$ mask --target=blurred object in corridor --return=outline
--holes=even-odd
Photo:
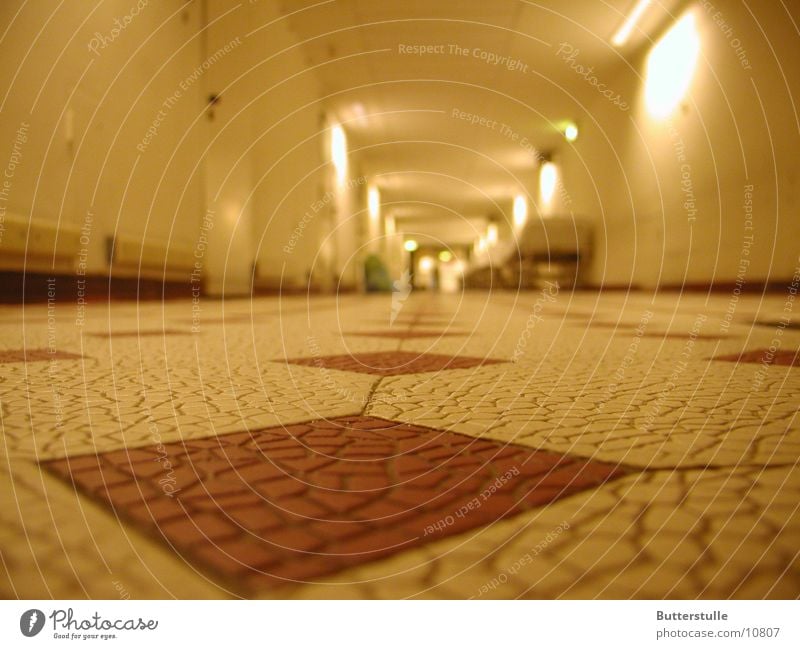
[[[386,266],[379,256],[372,254],[366,258],[364,263],[365,279],[365,287],[368,292],[387,292],[391,291],[392,283]]]

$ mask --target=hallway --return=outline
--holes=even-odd
[[[800,163],[800,2],[723,0],[157,0],[2,0],[0,9],[0,591],[5,600],[380,599],[787,599],[800,597]],[[44,612],[37,607],[18,619],[24,636]]]

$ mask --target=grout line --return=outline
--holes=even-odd
[[[380,384],[385,377],[381,375],[372,386],[369,393],[366,398],[362,409],[359,416],[367,416],[366,412],[372,402],[372,399]]]

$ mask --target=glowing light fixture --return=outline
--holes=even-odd
[[[380,193],[378,188],[372,185],[368,190],[368,211],[370,216],[373,220],[377,220],[380,215]]]
[[[365,126],[368,122],[366,112],[364,106],[359,101],[351,106],[351,110],[350,111],[354,120],[358,123],[359,126]]]
[[[331,157],[339,184],[343,184],[347,174],[347,146],[346,135],[340,124],[333,124],[331,127]]]
[[[487,229],[486,240],[489,245],[493,245],[497,243],[498,239],[498,227],[496,223],[489,223]]]
[[[451,252],[447,250],[444,250],[439,252],[438,256],[439,260],[445,263],[450,262],[453,258],[453,256]]]
[[[527,219],[528,210],[527,201],[523,195],[517,195],[514,200],[513,207],[513,216],[515,225],[520,228],[524,225]]]
[[[700,51],[700,40],[694,16],[690,11],[683,15],[653,48],[648,57],[645,88],[645,101],[650,114],[657,118],[667,117],[676,107],[689,88]]]
[[[413,252],[417,250],[419,246],[418,245],[417,241],[412,239],[411,239],[404,241],[404,249],[409,252]]]
[[[487,247],[487,242],[485,237],[481,236],[476,242],[474,247],[476,253],[481,253],[485,251]]]
[[[575,141],[578,137],[579,132],[577,126],[573,123],[568,123],[564,129],[564,136],[567,141],[571,143]]]
[[[541,165],[539,177],[540,191],[540,196],[542,203],[549,204],[553,198],[557,182],[557,168],[555,164],[551,162],[546,162]]]
[[[651,3],[651,0],[639,0],[618,30],[614,35],[612,39],[612,44],[617,47],[623,46],[627,41],[635,26]]]
[[[429,256],[423,256],[419,261],[419,267],[422,272],[428,272],[432,270],[434,265],[434,259]]]

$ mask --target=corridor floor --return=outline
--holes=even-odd
[[[0,591],[6,598],[196,598],[233,597],[303,598],[663,598],[794,598],[800,595],[800,424],[800,327],[784,294],[751,296],[545,291],[475,293],[450,296],[416,292],[403,301],[388,295],[269,298],[190,302],[89,304],[81,324],[74,302],[0,308],[0,398],[3,440],[0,467]]]

